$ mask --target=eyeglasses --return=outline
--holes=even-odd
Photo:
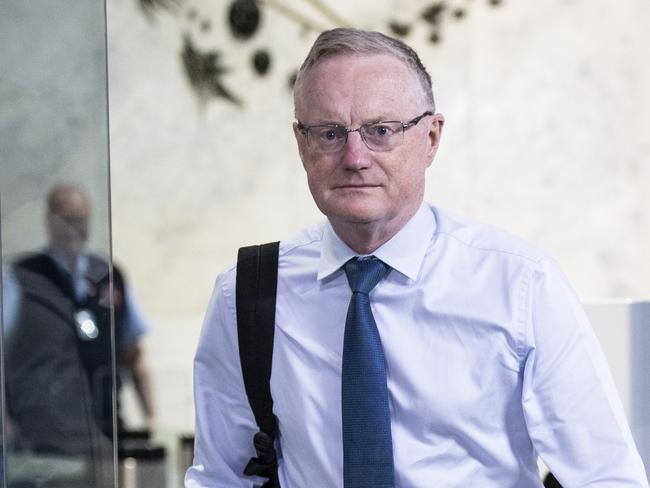
[[[368,149],[377,152],[386,152],[396,148],[402,143],[404,131],[416,126],[420,120],[427,116],[433,115],[432,111],[427,111],[419,116],[405,123],[400,121],[382,121],[364,124],[356,129],[350,129],[342,125],[334,124],[305,126],[299,120],[297,124],[298,130],[307,137],[309,146],[316,151],[324,153],[332,153],[341,150],[347,142],[348,136],[351,132],[358,132]]]

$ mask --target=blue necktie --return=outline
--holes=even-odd
[[[344,267],[352,293],[346,321],[342,365],[342,411],[344,470],[344,488],[394,488],[393,455],[385,361],[380,338],[370,306],[369,293],[390,269],[385,263],[373,257],[369,259],[353,259],[347,262]]]

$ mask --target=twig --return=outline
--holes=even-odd
[[[313,6],[329,19],[335,24],[341,27],[349,27],[351,24],[346,21],[329,8],[325,4],[322,0],[305,0]]]
[[[323,31],[329,28],[311,19],[275,0],[258,0],[262,3],[265,4],[298,23],[303,26],[305,26],[317,32]]]

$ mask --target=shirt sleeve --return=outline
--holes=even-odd
[[[577,297],[554,262],[542,260],[532,274],[528,292],[527,342],[529,346],[525,354],[522,401],[530,437],[539,455],[564,487],[649,487],[642,462],[636,448],[602,350]]]
[[[124,320],[124,330],[122,331],[121,346],[124,347],[135,344],[145,335],[149,332],[149,325],[129,286],[125,284],[124,289],[126,308],[126,314]]]
[[[1,289],[2,297],[2,315],[1,317],[5,338],[9,337],[12,331],[16,321],[21,298],[21,291],[16,278],[11,268],[2,269]]]
[[[234,300],[234,270],[230,270],[218,278],[205,318],[194,362],[194,388],[196,423],[195,430],[195,449],[193,466],[188,469],[185,479],[185,488],[244,487],[262,484],[263,478],[244,476],[243,471],[249,459],[256,455],[253,445],[253,437],[257,429],[244,388],[238,349]]]

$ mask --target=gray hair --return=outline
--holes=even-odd
[[[336,28],[321,33],[315,41],[297,74],[294,86],[294,106],[296,106],[302,83],[307,72],[324,59],[330,58],[341,55],[367,55],[386,54],[391,55],[405,63],[415,75],[422,89],[427,104],[435,112],[435,106],[431,78],[416,52],[403,41],[387,36],[379,32],[345,28]]]

